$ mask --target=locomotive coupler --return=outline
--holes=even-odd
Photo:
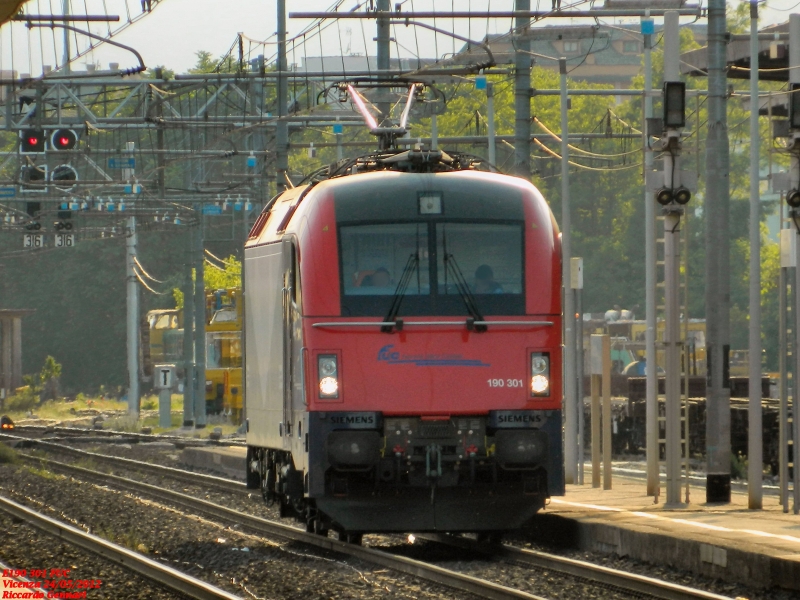
[[[441,446],[434,444],[429,444],[426,448],[426,476],[432,478],[437,478],[442,475],[441,456]]]

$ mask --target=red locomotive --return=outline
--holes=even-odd
[[[547,497],[564,491],[561,410],[561,255],[558,229],[550,209],[537,189],[522,179],[480,170],[480,160],[419,149],[406,151],[389,150],[339,163],[309,184],[288,190],[271,201],[252,229],[245,250],[245,347],[248,486],[261,489],[267,502],[279,502],[282,515],[304,519],[309,530],[325,534],[330,529],[355,542],[363,532],[498,532],[518,528],[544,506]]]

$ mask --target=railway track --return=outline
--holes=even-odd
[[[189,446],[233,446],[246,447],[246,442],[240,440],[226,439],[215,440],[211,439],[200,439],[180,436],[134,432],[122,432],[109,430],[59,426],[27,425],[21,426],[17,425],[13,432],[23,438],[26,434],[45,435],[54,436],[46,439],[71,439],[85,441],[115,441],[121,443],[133,443],[158,441],[167,442]]]
[[[50,535],[98,556],[103,559],[171,590],[192,598],[204,600],[242,600],[239,596],[233,594],[167,566],[152,560],[140,554],[57,520],[53,519],[0,495],[0,510]]]
[[[203,514],[228,524],[236,524],[258,535],[275,536],[308,544],[327,550],[343,553],[365,561],[486,598],[538,598],[531,594],[411,559],[318,536],[284,524],[235,511],[220,505],[145,483],[47,459],[28,457],[24,459],[39,462],[44,461],[54,469],[140,495],[145,495],[190,511]],[[440,535],[422,535],[416,537],[431,542],[451,546],[495,558],[499,556],[509,563],[556,572],[634,595],[669,600],[730,600],[729,597],[551,554],[503,545],[488,546],[463,537]],[[199,474],[168,467],[97,454],[46,442],[40,442],[46,449],[70,454],[127,469],[136,469],[153,475],[164,476],[196,485],[207,486],[216,490],[239,495],[248,493],[244,484],[223,478]]]

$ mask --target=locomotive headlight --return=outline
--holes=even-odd
[[[336,355],[318,355],[319,397],[322,398],[338,398],[339,394],[338,369],[338,360]]]
[[[538,353],[531,353],[531,374],[530,387],[532,396],[548,396],[550,392],[550,360],[549,353]]]
[[[549,381],[547,377],[543,375],[534,375],[531,380],[531,387],[533,395],[544,395],[547,391],[549,387]]]

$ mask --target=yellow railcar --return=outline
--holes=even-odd
[[[232,288],[207,293],[206,311],[207,315],[206,334],[206,401],[209,412],[218,413],[223,411],[231,415],[232,420],[238,424],[241,420],[243,400],[242,395],[242,315],[241,288]]]

